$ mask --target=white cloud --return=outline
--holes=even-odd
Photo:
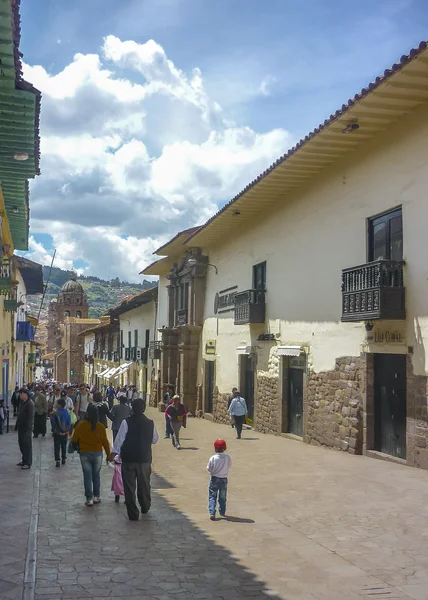
[[[259,88],[259,92],[264,96],[270,96],[271,94],[271,89],[273,85],[277,82],[277,79],[271,75],[267,75],[261,82]]]
[[[138,271],[151,260],[152,251],[179,230],[203,222],[290,146],[290,134],[280,129],[260,134],[247,127],[236,127],[206,92],[201,72],[195,68],[189,75],[177,68],[166,55],[162,47],[153,40],[140,44],[108,35],[99,54],[76,54],[72,63],[56,74],[50,74],[42,66],[25,66],[25,77],[43,92],[41,133],[42,137],[42,174],[31,186],[32,233],[51,233],[57,251],[56,265],[71,268],[72,262],[83,258],[88,264],[87,273],[138,281]],[[49,257],[43,247],[32,239],[30,248],[34,259],[47,264]],[[274,80],[265,81],[266,91]]]

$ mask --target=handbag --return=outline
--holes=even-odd
[[[68,454],[72,454],[75,452],[79,453],[80,451],[79,443],[77,442],[73,442],[72,439],[70,439],[68,444],[68,448],[67,450]]]

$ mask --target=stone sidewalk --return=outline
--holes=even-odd
[[[257,598],[279,600],[428,599],[428,502],[428,473],[386,462],[308,446],[298,442],[246,431],[242,440],[235,440],[232,428],[191,418],[183,435],[183,451],[175,451],[168,440],[161,439],[154,449],[153,508],[138,524],[126,520],[123,503],[115,504],[109,491],[112,470],[103,466],[103,503],[91,509],[84,507],[82,478],[77,456],[64,468],[56,469],[52,457],[52,440],[48,437],[34,441],[35,466],[31,471],[22,471],[15,466],[18,456],[15,433],[0,437],[1,462],[0,487],[1,507],[0,600],[26,599],[133,598],[164,600]],[[228,518],[210,522],[207,510],[207,475],[205,468],[216,437],[226,438],[233,461],[229,485]],[[157,421],[159,432],[163,432],[163,415],[150,408],[147,413]]]

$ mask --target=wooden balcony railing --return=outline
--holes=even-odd
[[[234,321],[235,325],[242,324],[261,323],[265,323],[265,314],[266,310],[265,299],[265,290],[251,289],[245,291],[236,293],[235,298]]]
[[[383,319],[388,320],[405,320],[405,290],[403,282],[403,261],[393,261],[382,259],[343,270],[342,275],[342,322],[352,322]]]

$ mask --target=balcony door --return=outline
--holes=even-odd
[[[403,240],[402,211],[401,207],[378,216],[369,219],[368,226],[368,258],[369,262],[384,259],[394,261],[401,261],[403,258]]]
[[[404,459],[406,458],[406,356],[393,354],[374,354],[374,411],[375,449],[385,454]]]

